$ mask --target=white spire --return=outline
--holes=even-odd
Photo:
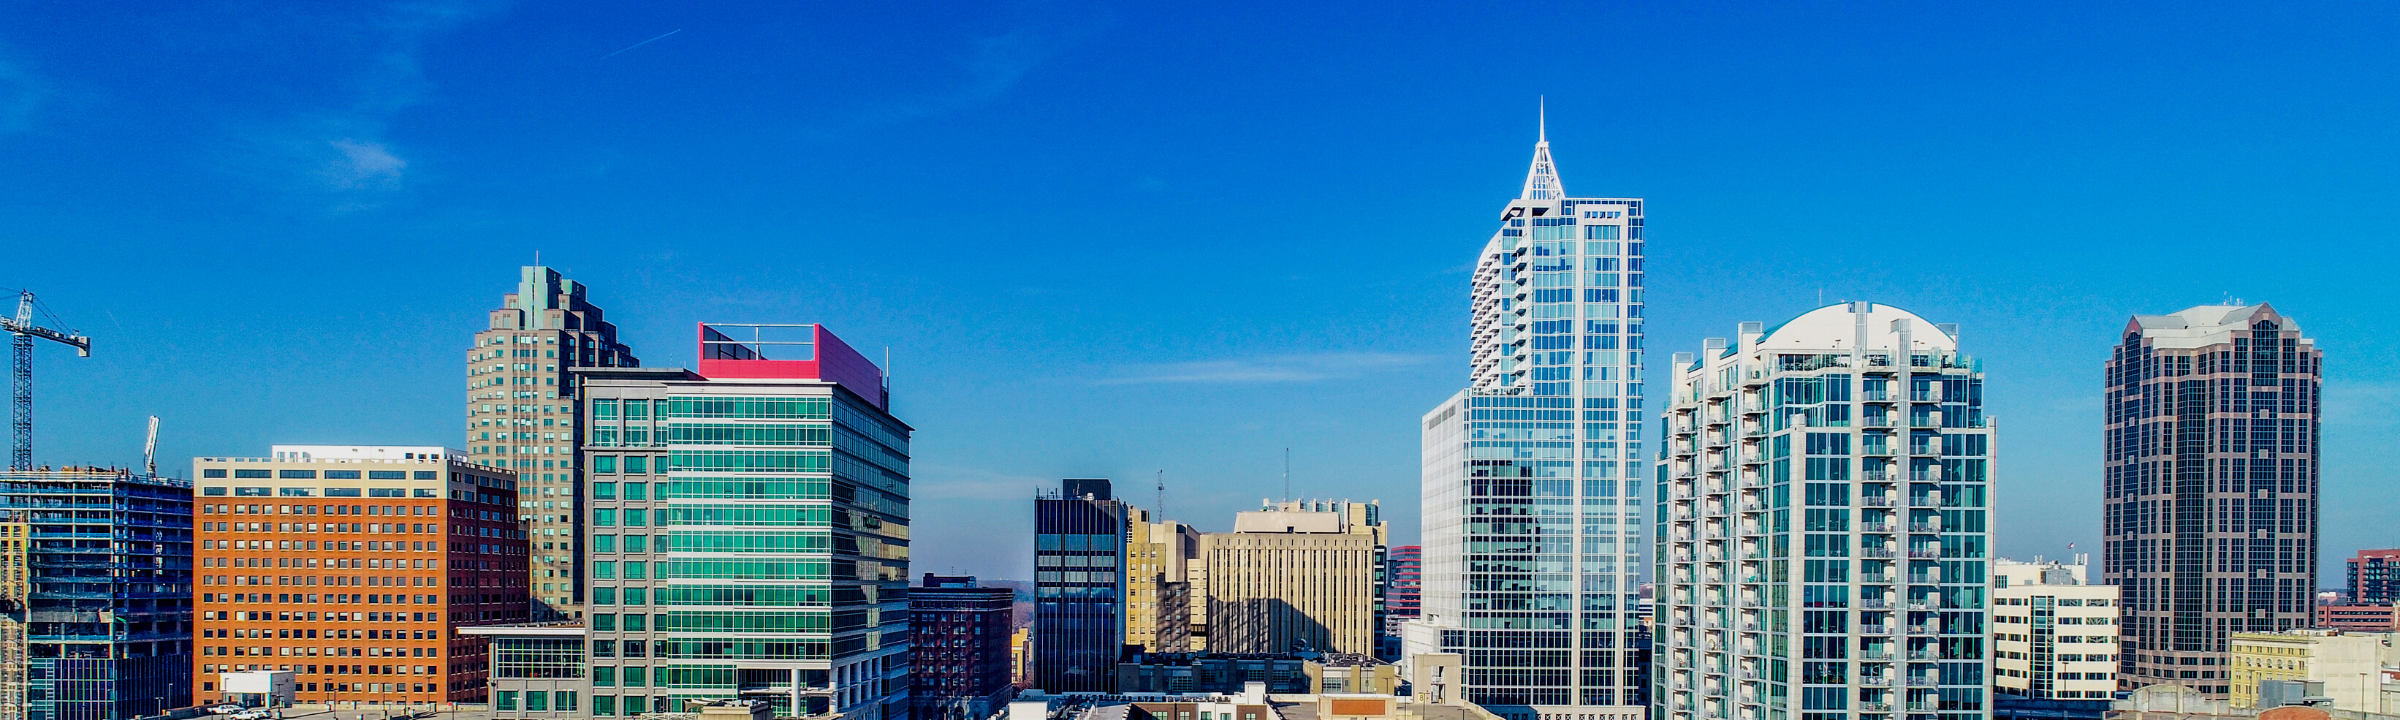
[[[1539,126],[1537,143],[1533,160],[1519,199],[1540,200],[1553,200],[1565,197],[1563,184],[1559,179],[1549,152],[1546,136],[1546,99],[1544,99],[1539,113]]]

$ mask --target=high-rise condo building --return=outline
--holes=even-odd
[[[1115,667],[1126,636],[1124,609],[1127,557],[1126,539],[1133,510],[1113,497],[1109,479],[1063,479],[1060,491],[1035,497],[1036,596],[1029,675],[1032,687],[1054,693],[1073,692],[1112,692]]]
[[[589,715],[622,716],[679,711],[687,700],[769,700],[777,716],[839,714],[854,720],[900,720],[909,716],[908,523],[910,427],[891,415],[882,370],[821,326],[701,324],[695,371],[620,369],[577,373],[585,414],[587,632],[590,669]]]
[[[1370,655],[1377,646],[1380,623],[1377,600],[1385,533],[1375,503],[1283,502],[1258,511],[1238,512],[1234,532],[1203,534],[1200,551],[1209,570],[1204,594],[1208,607],[1210,653],[1288,653],[1302,650]]]
[[[0,717],[28,720],[142,717],[189,705],[192,697],[193,491],[189,481],[117,469],[65,467],[0,472],[0,528],[8,528],[5,561],[21,572],[4,597],[20,604],[0,603],[0,630],[15,626],[10,648],[0,649],[0,689],[13,684],[16,702],[0,707]]]
[[[978,587],[974,577],[948,577],[926,574],[922,585],[910,589],[909,609],[912,657],[909,679],[915,720],[984,720],[1005,709],[1012,694],[1010,646],[1014,591],[1005,587]]]
[[[487,640],[459,633],[459,628],[524,622],[529,614],[525,567],[528,539],[516,521],[517,481],[511,471],[470,462],[463,452],[436,447],[276,446],[266,458],[195,457],[198,486],[198,653],[186,659],[199,684],[195,705],[227,701],[229,674],[277,670],[292,673],[295,701],[307,703],[428,704],[486,701]]]
[[[1385,566],[1386,606],[1383,647],[1379,652],[1381,657],[1396,658],[1400,655],[1400,628],[1405,622],[1418,618],[1421,612],[1422,590],[1422,546],[1411,545],[1391,548],[1387,555]]]
[[[533,553],[528,568],[537,620],[580,617],[578,502],[583,489],[577,449],[581,442],[575,368],[637,367],[640,362],[617,339],[617,330],[586,297],[587,287],[545,266],[522,266],[518,285],[490,315],[467,359],[467,446],[475,463],[509,469],[521,478],[520,511]]]
[[[2040,701],[2068,700],[2085,703],[2087,712],[2105,711],[2117,688],[2119,592],[2115,586],[2087,584],[2086,556],[2078,556],[2076,563],[1996,560],[1992,572],[1995,582],[1993,610],[1995,702],[2010,703],[2020,699]]]
[[[1568,197],[1554,166],[1544,134],[1519,196],[1503,205],[1497,228],[1477,257],[1470,290],[1470,386],[1422,416],[1423,618],[1404,628],[1405,654],[1463,654],[1462,698],[1512,718],[1559,715],[1610,720],[1645,716],[1633,698],[1640,682],[1626,661],[1635,584],[1640,573],[1642,370],[1644,248],[1642,199]]]
[[[2266,304],[2197,306],[2171,315],[2134,316],[2105,366],[2104,522],[2103,579],[2124,593],[2123,687],[2176,683],[2219,698],[2231,693],[2227,657],[2230,633],[2282,631],[2311,625],[2316,586],[2320,352],[2294,322]]]
[[[1742,322],[1735,343],[1710,338],[1698,356],[1678,352],[1659,468],[1654,654],[1657,699],[1666,720],[1980,720],[1991,717],[1988,617],[1994,430],[1982,411],[1983,375],[1977,362],[1959,352],[1955,325],[1935,325],[1892,306],[1857,301],[1818,308],[1772,328]]]

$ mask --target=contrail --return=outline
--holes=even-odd
[[[603,56],[599,59],[606,59],[656,41],[672,35],[681,32],[680,28],[667,33],[639,42],[627,47]]]

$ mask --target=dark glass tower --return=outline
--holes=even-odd
[[[1065,479],[1060,493],[1036,497],[1036,604],[1033,632],[1033,665],[1030,674],[1035,687],[1051,692],[1112,692],[1115,665],[1125,639],[1125,621],[1122,610],[1128,507],[1112,497],[1109,479]]]
[[[2136,316],[2127,325],[2106,367],[2104,478],[2104,582],[2123,588],[2121,689],[2172,682],[2220,698],[2230,693],[2227,639],[2232,632],[2276,631],[2311,626],[2317,562],[2317,467],[2321,354],[2293,322],[2266,304],[2199,306],[2172,315]]]

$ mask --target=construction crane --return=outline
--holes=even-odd
[[[33,466],[31,445],[32,435],[32,366],[34,338],[42,338],[77,348],[80,357],[89,357],[91,353],[91,340],[71,329],[59,330],[37,324],[37,309],[49,325],[62,326],[54,314],[38,302],[31,290],[21,290],[15,317],[0,317],[0,329],[13,335],[12,443],[10,469],[17,471],[31,470]]]

